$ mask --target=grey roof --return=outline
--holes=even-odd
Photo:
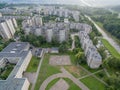
[[[0,58],[7,58],[11,57],[14,58],[18,57],[19,60],[18,61],[16,65],[6,80],[0,80],[0,90],[21,90],[24,83],[26,79],[27,78],[15,78],[15,77],[20,69],[22,64],[23,64],[23,62],[26,57],[30,51],[29,50],[25,50],[27,47],[29,43],[25,42],[14,42],[10,43],[1,53],[0,51]],[[11,51],[15,48],[16,48],[15,53],[11,53]]]
[[[2,50],[2,54],[3,52],[6,53],[19,53],[24,50],[29,43],[27,42],[13,42],[9,44],[6,48]]]

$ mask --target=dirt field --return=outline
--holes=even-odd
[[[54,55],[50,57],[49,64],[52,65],[71,65],[70,57],[66,55],[58,56],[59,55]]]

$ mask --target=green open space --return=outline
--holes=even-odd
[[[86,64],[80,64],[81,66],[87,70],[92,73],[97,72],[97,71],[102,69],[102,67],[96,69],[92,69]]]
[[[27,72],[36,72],[40,61],[40,59],[36,58],[38,57],[33,56],[26,71]]]
[[[69,85],[69,89],[67,90],[81,90],[74,82],[67,78],[63,78],[68,84]],[[49,83],[46,89],[46,90],[50,90],[51,87],[56,83],[58,83],[56,82],[60,80],[60,78],[56,78],[58,79],[55,79]]]
[[[114,47],[105,39],[101,39],[103,44],[104,44],[104,45],[113,56],[120,59],[120,55]]]
[[[74,76],[74,77],[79,78],[83,76],[87,75],[87,74],[83,69],[78,66],[72,65],[68,65],[70,66],[64,66],[66,70]]]
[[[103,69],[102,71],[95,74],[96,76],[105,82],[105,81],[108,77],[105,71]]]
[[[34,90],[39,90],[40,87],[44,80],[48,77],[54,74],[60,73],[61,71],[60,72],[60,67],[55,66],[51,66],[49,63],[50,54],[45,54],[41,67],[41,70],[40,70],[38,78],[36,83],[35,88]]]
[[[106,90],[105,87],[105,85],[101,83],[101,82],[94,78],[95,77],[89,76],[91,77],[87,77],[80,80],[81,81],[91,90]]]
[[[74,82],[67,78],[64,78],[64,79],[69,85],[70,86],[68,90],[81,90]]]
[[[54,74],[61,73],[60,68],[60,66],[51,66],[49,63],[49,59],[51,55],[62,55],[64,54],[45,54],[41,67],[41,70],[40,70],[38,78],[35,86],[35,90],[39,90],[40,87],[44,80],[48,78],[50,76]],[[79,78],[83,76],[88,74],[85,70],[76,65],[75,56],[73,53],[70,52],[65,54],[64,55],[69,55],[72,63],[72,65],[64,66],[63,67],[73,75],[77,78]],[[101,83],[101,82],[94,78],[95,77],[89,76],[91,77],[87,77],[81,80],[89,89],[90,87],[90,90],[105,90],[105,85]],[[66,80],[70,86],[69,90],[80,90],[80,88],[74,84],[71,80],[65,78],[64,80]],[[60,79],[56,79],[54,80],[48,84],[47,88],[45,89],[48,90],[49,90],[51,86],[52,86]],[[86,65],[82,65],[83,67],[87,69],[87,70],[91,72],[95,72],[99,70],[101,70],[101,68],[99,69],[93,70],[88,67],[87,64]]]
[[[60,78],[56,78],[58,79],[54,79],[54,80],[50,82],[46,88],[46,90],[50,90],[51,87],[56,83],[58,83],[56,82],[60,80]]]

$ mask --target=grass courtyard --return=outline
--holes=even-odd
[[[91,90],[105,90],[105,85],[100,82],[93,77],[91,76],[84,78],[79,81],[81,81],[87,86],[89,86],[87,87]]]
[[[27,72],[36,72],[40,61],[40,59],[36,58],[38,57],[33,56],[26,71]]]
[[[53,66],[49,65],[49,62],[50,54],[45,54],[45,56],[41,66],[41,70],[40,70],[38,78],[36,83],[35,90],[39,90],[40,86],[46,78],[54,74],[59,73],[60,73],[60,67]]]
[[[35,90],[39,90],[40,87],[44,80],[46,80],[49,76],[59,73],[61,73],[60,68],[61,66],[53,66],[49,64],[49,60],[51,55],[55,55],[53,54],[45,54],[44,59],[41,66],[41,70],[40,70],[38,78],[36,83]],[[83,76],[88,74],[88,73],[84,71],[84,70],[79,67],[75,65],[75,55],[71,53],[72,54],[68,53],[67,55],[69,55],[71,60],[71,63],[73,64],[64,66],[63,67],[75,77],[78,78],[83,77]],[[103,84],[99,81],[93,77],[91,76],[84,78],[79,81],[81,81],[91,90],[105,90],[105,85]],[[72,81],[67,78],[64,78],[64,79],[70,86],[69,90],[79,90],[81,89],[72,82]],[[58,78],[56,79],[55,79],[49,83],[46,89],[47,90],[48,90],[60,79]],[[91,72],[94,72],[99,70],[99,69],[97,70],[91,70]],[[54,54],[57,55],[62,55],[60,54]]]

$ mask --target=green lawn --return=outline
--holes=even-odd
[[[58,79],[54,79],[54,80],[50,82],[46,88],[46,90],[50,90],[50,89],[56,82],[60,80],[60,78],[56,78]]]
[[[120,55],[112,45],[105,39],[101,39],[104,45],[109,51],[113,56],[120,59]]]
[[[104,81],[109,77],[105,74],[107,73],[103,70],[103,71],[96,73],[95,75],[102,80]]]
[[[91,90],[105,90],[105,85],[100,82],[96,79],[94,77],[90,76],[91,77],[86,77],[86,78],[79,80],[81,81]]]
[[[68,90],[81,90],[74,82],[67,78],[64,78],[64,79],[69,85],[70,86]]]
[[[40,87],[44,80],[48,77],[54,74],[60,73],[61,71],[60,72],[60,67],[56,66],[53,66],[49,65],[49,60],[50,54],[45,54],[45,56],[41,66],[41,70],[40,70],[38,78],[36,83],[35,88],[34,90],[39,90]]]
[[[74,83],[74,82],[67,78],[63,78],[69,85],[69,89],[67,90],[82,90],[75,84]],[[56,83],[58,83],[56,82],[60,80],[60,78],[56,78],[58,79],[55,79],[49,83],[46,89],[46,90],[50,90],[51,87]]]
[[[80,64],[80,65],[92,73],[96,72],[102,69],[102,68],[95,69],[91,69],[87,64]]]
[[[33,56],[30,62],[28,67],[27,68],[26,72],[36,72],[40,61],[40,59],[36,58],[38,57]]]
[[[65,69],[74,76],[74,77],[79,78],[88,74],[81,68],[75,65],[70,65],[68,66],[64,66]]]

